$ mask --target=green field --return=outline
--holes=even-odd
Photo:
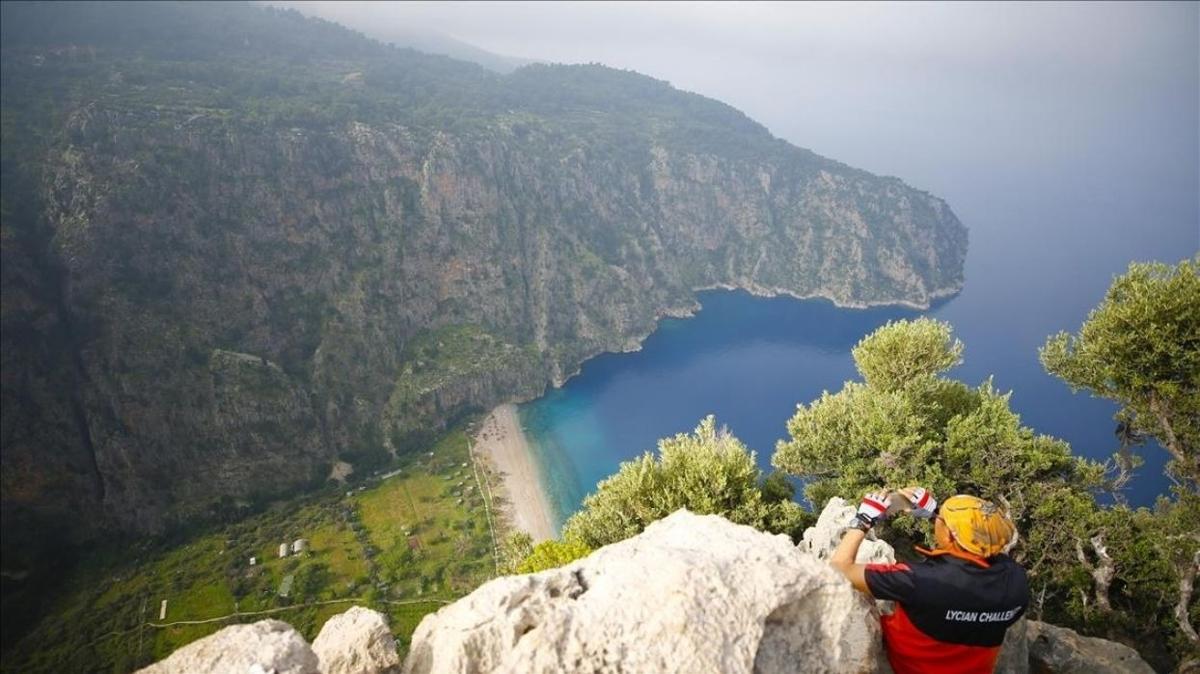
[[[496,575],[486,487],[481,495],[475,479],[488,480],[481,466],[472,466],[466,432],[456,429],[426,451],[414,453],[363,482],[282,503],[238,523],[199,533],[171,545],[159,543],[97,552],[64,581],[45,617],[3,659],[4,672],[126,672],[162,658],[185,644],[232,624],[272,617],[288,621],[311,641],[327,619],[357,603],[388,613],[393,632],[404,649],[421,618]],[[278,546],[300,538],[309,542],[306,551],[280,559]],[[284,577],[294,578],[287,597],[279,596]],[[162,600],[167,600],[165,620],[158,619]]]

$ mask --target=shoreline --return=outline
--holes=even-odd
[[[497,406],[485,418],[474,435],[474,442],[501,476],[506,502],[500,510],[509,525],[530,535],[534,543],[557,538],[550,500],[534,450],[521,425],[516,401]],[[550,386],[556,389],[563,387],[567,381],[581,373],[583,364],[595,357],[609,353],[633,353],[641,350],[643,342],[657,330],[663,318],[691,318],[701,307],[697,293],[711,290],[742,291],[759,298],[787,297],[798,301],[824,299],[840,309],[858,310],[884,306],[902,307],[919,311],[929,309],[933,302],[960,294],[962,285],[932,291],[924,305],[903,300],[856,303],[845,303],[819,292],[804,296],[781,288],[768,288],[754,284],[750,287],[727,284],[694,287],[691,306],[669,307],[656,311],[652,329],[644,335],[628,338],[626,347],[610,351],[599,351],[582,359],[570,375],[551,377]],[[544,390],[540,394],[520,401],[526,402],[544,397],[548,391]]]
[[[717,283],[712,285],[692,287],[693,298],[690,306],[667,307],[655,311],[652,330],[644,334],[627,338],[625,346],[609,351],[602,350],[585,357],[577,364],[572,372],[564,377],[559,374],[552,376],[550,382],[551,388],[560,389],[572,378],[580,374],[585,363],[598,356],[609,354],[634,353],[640,351],[645,340],[657,330],[663,318],[691,319],[702,308],[697,293],[714,290],[729,291],[743,291],[754,297],[769,299],[785,297],[800,301],[817,300],[827,300],[839,309],[860,310],[882,307],[898,307],[919,311],[928,311],[936,301],[956,296],[963,291],[963,283],[929,292],[927,302],[919,303],[905,300],[883,301],[845,302],[820,292],[804,295],[782,288],[769,288],[757,284],[739,285]],[[546,395],[544,390],[541,395],[519,401],[528,402]]]
[[[527,532],[535,543],[556,538],[549,498],[543,485],[541,473],[533,448],[521,427],[517,406],[510,403],[496,407],[484,420],[474,438],[475,445],[488,459],[501,476],[508,503],[503,508],[505,517],[514,528]]]

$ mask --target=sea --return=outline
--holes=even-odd
[[[1200,66],[1195,5],[1097,5],[1089,9],[1029,6],[1030,29],[1006,4],[993,15],[1002,32],[972,12],[961,35],[932,20],[929,42],[951,50],[942,58],[935,47],[915,55],[898,42],[825,51],[818,44],[798,58],[763,59],[755,50],[701,73],[674,52],[659,64],[663,77],[728,102],[790,142],[877,174],[893,175],[946,201],[970,232],[962,292],[922,312],[903,308],[839,309],[825,301],[754,297],[742,292],[703,292],[700,311],[691,319],[664,319],[638,352],[594,357],[565,385],[520,408],[524,425],[533,442],[560,522],[622,462],[656,448],[657,439],[691,430],[709,413],[752,448],[764,470],[795,409],[857,377],[849,351],[861,338],[889,320],[926,315],[948,321],[965,346],[965,361],[948,375],[975,385],[991,377],[998,389],[1011,392],[1011,406],[1034,431],[1065,439],[1076,454],[1104,461],[1116,451],[1114,403],[1072,390],[1042,369],[1036,352],[1050,334],[1077,330],[1117,276],[1133,261],[1180,262],[1200,249]],[[1131,503],[1149,505],[1171,485],[1163,474],[1164,450],[1151,444],[1139,449],[1146,461],[1124,495]],[[971,41],[963,36],[978,28],[986,39]]]
[[[1067,440],[1078,455],[1105,461],[1116,451],[1114,403],[1075,391],[1043,370],[1036,350],[1059,330],[1076,331],[1114,279],[1132,261],[1158,260],[1173,264],[1196,254],[1200,232],[1195,187],[1136,198],[1050,187],[1034,172],[1018,190],[957,183],[962,192],[942,194],[971,231],[962,292],[923,311],[900,307],[840,308],[823,299],[761,298],[739,291],[704,291],[697,295],[702,308],[690,319],[663,319],[637,352],[595,356],[566,384],[520,407],[521,422],[531,442],[558,525],[579,508],[583,498],[624,462],[656,448],[657,439],[693,430],[704,416],[711,414],[756,453],[758,464],[767,471],[777,442],[787,436],[785,424],[796,409],[858,377],[849,351],[861,338],[888,321],[925,315],[950,322],[965,347],[964,362],[947,374],[975,386],[990,377],[998,389],[1011,392],[1011,406],[1031,429]],[[1138,449],[1146,461],[1123,495],[1134,505],[1149,505],[1171,485],[1163,473],[1166,452],[1152,443]],[[1147,182],[1125,181],[1126,189],[1164,190]]]

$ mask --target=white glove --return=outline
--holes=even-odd
[[[885,518],[888,507],[887,502],[888,496],[885,492],[869,493],[863,499],[858,508],[856,515],[856,520],[863,523],[868,528],[875,525],[878,521]]]
[[[913,505],[913,509],[910,513],[915,517],[929,519],[933,518],[937,509],[937,501],[929,491],[922,487],[915,487],[908,493],[903,493]]]

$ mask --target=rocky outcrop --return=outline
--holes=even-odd
[[[643,672],[794,672],[800,662],[808,672],[872,672],[882,660],[878,622],[871,603],[853,590],[830,566],[797,548],[786,536],[774,536],[712,516],[699,516],[680,511],[652,525],[636,537],[603,548],[584,559],[561,568],[530,575],[499,578],[423,620],[414,635],[404,671],[411,674],[489,671],[522,672],[608,671]]]
[[[1141,658],[1135,650],[1125,645],[1099,638],[1082,636],[1073,630],[1035,621],[1028,621],[1027,634],[1030,670],[1035,674],[1153,674],[1154,670]]]
[[[318,657],[321,674],[386,674],[399,671],[400,661],[396,648],[396,641],[389,628],[385,616],[378,612],[361,607],[355,607],[328,620],[312,643],[312,649]]]
[[[418,625],[402,668],[405,674],[499,672],[618,672],[757,673],[785,672],[890,673],[884,656],[877,608],[824,562],[854,509],[836,498],[800,544],[713,516],[698,516],[682,510],[646,528],[643,533],[560,568],[534,574],[498,578],[425,619]],[[288,624],[273,620],[229,627],[185,647],[140,674],[279,672],[301,674],[383,674],[401,671],[395,641],[382,614],[359,606],[328,619],[310,648]],[[1150,674],[1153,670],[1129,647],[1038,622],[1022,620],[1010,628],[995,671],[1000,674],[1087,673]],[[891,548],[879,540],[867,557],[876,562],[893,561]]]
[[[806,529],[799,547],[821,560],[828,560],[840,542],[849,524],[855,516],[856,507],[839,497],[834,497],[825,505],[813,527]],[[870,531],[860,547],[855,561],[860,564],[887,563],[896,563],[894,551],[891,545],[877,538],[874,531]]]
[[[832,499],[798,547],[783,536],[772,536],[716,517],[677,512],[629,540],[603,548],[584,559],[555,570],[494,580],[465,598],[429,616],[417,628],[404,669],[406,673],[487,671],[536,672],[597,671],[654,672],[795,672],[799,666],[805,672],[891,672],[882,650],[878,610],[826,564],[855,509],[840,499]],[[995,670],[1002,674],[1101,672],[1147,674],[1153,671],[1131,648],[1035,621],[1021,620],[1008,631]],[[883,541],[869,540],[860,553],[859,563],[894,563],[893,549]]]
[[[390,674],[399,671],[400,662],[395,642],[383,614],[361,607],[352,608],[327,620],[311,647],[297,631],[286,623],[276,620],[265,620],[250,624],[230,626],[180,649],[162,661],[141,670],[138,674],[298,674]]]
[[[251,624],[229,626],[214,634],[183,647],[164,660],[141,670],[138,674],[193,674],[199,672],[214,674],[240,674],[273,672],[277,674],[320,674],[317,656],[297,631],[285,622],[274,620],[264,620]]]
[[[1029,652],[1027,633],[1029,622],[1027,618],[1022,618],[1008,628],[1000,654],[995,664],[994,674],[1030,674]]]

